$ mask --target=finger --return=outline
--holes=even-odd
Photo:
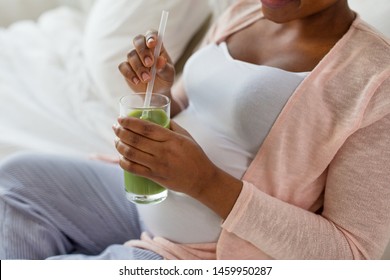
[[[145,36],[145,39],[147,47],[151,49],[155,47],[157,44],[158,32],[155,30],[148,30]]]
[[[137,76],[141,81],[146,82],[150,80],[150,77],[149,68],[145,67],[140,58],[137,51],[134,49],[128,53],[127,58],[128,63]]]
[[[150,164],[154,162],[154,156],[151,155],[126,144],[120,140],[116,142],[116,148],[119,153],[125,158],[129,161],[142,165],[149,168]]]
[[[130,117],[118,117],[118,123],[124,128],[135,133],[143,136],[152,140],[161,142],[169,139],[171,131],[157,124],[147,121],[136,118]]]
[[[140,82],[140,80],[138,76],[133,70],[129,64],[128,62],[122,62],[118,67],[120,71],[127,81],[134,85],[138,85]]]
[[[124,143],[139,150],[150,154],[154,154],[155,150],[154,146],[156,141],[150,139],[125,128],[119,126],[119,127],[114,126],[113,129],[117,137]]]
[[[147,47],[152,50],[154,51],[155,46],[156,47],[158,39],[158,34],[156,30],[149,30],[146,35],[145,38]],[[163,43],[162,42],[161,49],[159,55],[159,59],[161,58],[165,59],[166,62],[171,62],[170,56],[168,54]],[[157,69],[162,68],[162,66],[160,67],[159,68],[157,64]],[[153,55],[154,57],[154,52]]]
[[[121,157],[120,161],[119,159],[119,164],[121,168],[129,172],[139,176],[148,177],[150,176],[152,172],[151,171],[148,167],[141,165],[135,162],[133,162],[127,159],[128,158]]]
[[[141,35],[136,35],[133,40],[133,44],[138,55],[141,60],[141,61],[145,67],[150,67],[154,64],[154,59],[152,49],[147,46],[146,40],[145,36]]]

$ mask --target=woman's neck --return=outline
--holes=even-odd
[[[343,5],[339,6],[334,5],[322,11],[307,17],[288,21],[281,23],[277,23],[265,18],[259,20],[245,28],[233,34],[227,39],[228,49],[232,56],[236,59],[259,65],[266,65],[294,72],[302,72],[311,71],[333,47],[349,29],[355,17],[355,13],[349,9],[348,4],[343,1],[339,1],[337,5]]]
[[[284,23],[275,23],[270,21],[270,25],[274,26],[276,32],[290,32],[295,34],[302,39],[308,38],[314,40],[319,38],[323,39],[336,40],[340,39],[348,30],[356,15],[349,7],[347,1],[338,1],[333,5],[326,9],[306,17],[294,20]]]

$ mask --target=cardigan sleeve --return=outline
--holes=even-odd
[[[249,242],[273,258],[280,259],[377,259],[381,257],[390,238],[390,114],[353,134],[340,149],[329,166],[324,194],[323,214],[316,214],[279,200],[262,192],[252,184],[244,181],[244,187],[234,207],[222,226],[226,230]]]

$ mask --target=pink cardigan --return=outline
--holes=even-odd
[[[244,187],[233,209],[222,225],[222,232],[217,244],[175,244],[161,237],[151,238],[144,234],[140,240],[131,240],[125,244],[152,250],[169,259],[355,259],[380,258],[390,238],[390,45],[388,41],[357,16],[350,29],[301,84],[285,106],[243,178]],[[226,12],[208,34],[208,41],[221,42],[228,36],[262,17],[259,1],[241,0]]]

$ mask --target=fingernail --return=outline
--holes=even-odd
[[[147,56],[145,58],[145,66],[149,67],[152,66],[153,62],[151,58]]]
[[[137,78],[135,76],[132,80],[135,85],[139,85],[137,84],[141,81]]]
[[[153,37],[149,37],[151,38],[148,38],[147,43],[149,44],[155,41]]]
[[[124,118],[120,116],[120,117],[117,118],[118,123],[121,124],[122,124]]]
[[[147,81],[150,77],[150,75],[148,73],[144,72],[144,74],[143,72],[141,76],[143,80],[143,81]]]

